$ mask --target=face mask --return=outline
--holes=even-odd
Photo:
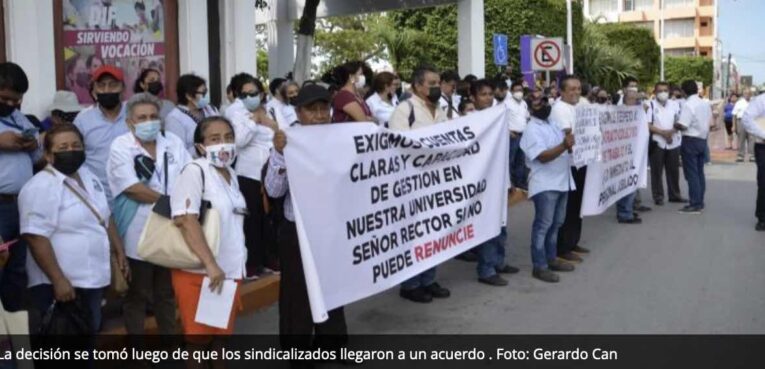
[[[547,120],[551,112],[551,105],[546,104],[542,107],[536,110],[532,110],[531,115],[539,119],[543,120]]]
[[[224,168],[229,167],[234,161],[236,157],[236,148],[235,144],[229,143],[220,144],[209,146],[205,148],[206,153],[205,157],[210,161],[213,166],[220,168]]]
[[[66,175],[70,175],[76,172],[81,166],[85,160],[85,152],[82,150],[74,150],[72,151],[67,151],[57,152],[53,154],[54,161],[52,165],[55,169],[62,173]]]
[[[499,103],[500,101],[500,103],[504,101],[506,97],[506,95],[504,96],[496,96],[495,98]]]
[[[200,97],[196,103],[198,109],[202,109],[206,108],[209,104],[210,102],[209,97],[208,95],[204,95]]]
[[[90,83],[91,77],[89,73],[83,72],[81,73],[77,73],[75,83],[82,88],[88,88]]]
[[[519,92],[514,92],[512,95],[512,96],[515,100],[520,101],[522,100],[524,95],[523,92]]]
[[[437,87],[430,87],[429,89],[429,93],[427,97],[427,98],[430,102],[434,104],[438,103],[438,102],[441,97],[441,91],[440,87],[436,86]]]
[[[668,100],[669,96],[668,92],[661,92],[657,94],[657,99],[661,102],[665,102]]]
[[[16,107],[11,105],[8,105],[4,103],[0,103],[0,117],[4,117],[5,118],[11,115],[16,109]]]
[[[154,81],[149,83],[146,91],[153,95],[157,95],[162,91],[163,87],[162,83],[158,81]]]
[[[603,104],[607,103],[608,99],[607,97],[599,97],[598,96],[597,101],[599,104]]]
[[[638,88],[636,87],[627,87],[626,91],[631,91],[636,93],[638,92]]]
[[[256,96],[254,97],[246,97],[242,99],[241,99],[244,105],[249,111],[253,111],[257,109],[260,105],[261,101],[260,96]]]
[[[358,89],[359,89],[363,88],[366,84],[366,80],[364,75],[360,75],[362,76],[358,77],[355,83],[355,87]]]
[[[288,99],[290,105],[295,106],[296,106],[297,97],[293,97]]]
[[[97,95],[97,101],[100,106],[108,110],[116,108],[120,103],[120,93],[101,93]]]
[[[134,125],[135,131],[135,135],[140,141],[145,142],[151,142],[155,141],[159,133],[161,128],[161,124],[160,120],[151,120],[145,122],[139,123]]]

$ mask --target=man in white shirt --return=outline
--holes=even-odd
[[[746,111],[752,97],[752,92],[750,88],[746,88],[743,92],[742,96],[738,100],[734,107],[733,112],[734,125],[736,128],[738,139],[738,145],[739,149],[736,162],[744,162],[748,150],[749,155],[749,162],[755,162],[754,144],[754,140],[746,130],[745,130],[741,121],[744,113]]]
[[[280,129],[287,129],[295,121],[289,121],[284,113],[287,108],[287,99],[284,95],[287,80],[282,78],[276,78],[271,81],[268,87],[272,97],[266,105],[266,111],[270,117],[278,123]]]
[[[460,117],[458,107],[461,100],[461,96],[455,93],[457,85],[460,79],[459,75],[453,71],[444,71],[440,77],[441,97],[439,101],[440,108],[446,113],[448,119],[454,119]]]
[[[681,88],[688,97],[682,109],[678,122],[673,126],[682,132],[681,150],[683,170],[689,189],[690,204],[679,211],[684,214],[699,214],[704,210],[705,181],[704,168],[708,137],[712,118],[712,108],[698,96],[698,87],[695,81],[688,80],[682,83]]]
[[[741,122],[743,127],[750,136],[755,142],[753,152],[757,162],[757,183],[758,189],[756,207],[756,215],[758,222],[755,229],[758,231],[765,231],[765,128],[765,124],[759,123],[765,121],[765,94],[761,94],[751,102],[742,117]]]
[[[652,139],[650,143],[649,152],[651,171],[652,193],[655,204],[659,206],[664,205],[664,187],[662,183],[665,169],[668,195],[668,201],[672,203],[681,203],[685,201],[681,197],[679,182],[679,171],[680,149],[682,135],[673,127],[680,115],[680,107],[677,102],[669,99],[669,83],[661,81],[657,83],[654,88],[655,98],[650,101],[647,115],[649,122],[649,128],[652,134]]]
[[[395,131],[404,131],[422,128],[443,122],[448,119],[446,113],[437,106],[442,95],[442,91],[439,85],[440,77],[434,67],[423,66],[416,69],[413,74],[412,83],[413,96],[405,101],[399,104],[391,116],[389,128]],[[435,298],[446,298],[450,296],[450,291],[442,287],[435,281],[436,273],[436,268],[434,267],[406,281],[401,284],[400,296],[411,301],[421,303],[430,303]]]
[[[566,210],[566,218],[558,233],[558,245],[557,250],[558,256],[569,262],[581,262],[582,258],[578,255],[589,253],[589,250],[579,246],[582,230],[582,218],[580,217],[587,167],[578,168],[571,167],[572,173],[575,183],[575,189],[569,192]],[[581,95],[581,81],[573,75],[568,75],[559,82],[562,89],[561,99],[553,104],[549,122],[565,132],[573,132],[576,118],[576,107]]]
[[[527,190],[528,186],[527,182],[528,172],[526,165],[524,152],[520,148],[520,143],[522,136],[530,117],[527,103],[524,99],[524,95],[522,82],[513,82],[510,89],[511,98],[505,98],[503,103],[507,107],[508,113],[508,119],[511,138],[510,139],[510,148],[509,159],[511,182],[514,187]]]

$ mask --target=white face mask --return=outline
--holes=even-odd
[[[358,89],[359,89],[363,88],[366,84],[366,80],[364,75],[362,75],[358,77],[355,83],[355,87]]]
[[[669,93],[667,92],[659,92],[656,97],[661,102],[665,102],[667,101],[669,97]]]
[[[519,91],[517,92],[513,92],[513,94],[512,95],[515,100],[520,101],[522,100],[524,95],[523,92]]]
[[[638,88],[636,87],[629,87],[625,90],[634,92],[636,93],[638,92]]]
[[[235,160],[236,156],[236,145],[232,143],[225,143],[223,144],[218,144],[206,147],[205,150],[206,152],[205,157],[210,161],[212,165],[219,168],[223,168],[230,167]]]

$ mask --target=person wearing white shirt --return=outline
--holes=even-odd
[[[394,103],[393,98],[395,91],[393,81],[396,76],[389,72],[379,72],[374,78],[372,85],[373,93],[365,100],[371,110],[373,116],[380,125],[387,128],[391,116],[396,106]]]
[[[275,250],[273,232],[266,217],[263,205],[261,172],[269,156],[275,131],[278,127],[277,122],[273,120],[262,106],[264,91],[262,84],[252,76],[242,72],[232,78],[231,85],[237,100],[226,110],[226,116],[233,125],[236,136],[236,144],[238,155],[236,170],[240,187],[250,211],[249,215],[245,217],[245,232],[247,248],[249,250],[247,279],[257,278],[260,274],[268,272],[265,268],[269,254],[273,254]]]
[[[752,97],[752,89],[746,88],[736,103],[733,110],[733,118],[738,138],[738,154],[736,162],[744,162],[748,151],[750,162],[755,162],[754,144],[754,140],[743,126],[742,122],[743,114],[747,109]]]
[[[236,179],[236,174],[231,167],[237,156],[235,133],[231,123],[223,117],[210,117],[199,123],[194,145],[200,158],[189,163],[182,171],[176,180],[170,196],[171,214],[187,245],[202,263],[202,268],[191,270],[172,269],[172,283],[179,309],[182,330],[188,341],[197,349],[208,349],[221,346],[223,342],[210,342],[212,337],[232,334],[235,318],[240,308],[239,287],[244,276],[247,253],[243,228],[248,209],[247,204]],[[227,328],[217,328],[196,322],[195,317],[202,288],[209,289],[214,293],[221,293],[224,282],[233,280],[237,285],[232,309],[228,312],[224,311],[218,312],[229,317]],[[204,200],[220,215],[219,249],[214,255],[204,235],[199,218]],[[203,285],[204,277],[209,278],[209,285]]]
[[[565,220],[558,233],[558,243],[557,250],[558,256],[569,262],[581,262],[582,258],[578,255],[589,253],[587,249],[579,246],[582,232],[582,220],[580,216],[587,166],[578,169],[572,166],[571,170],[575,183],[575,189],[570,190],[568,195]],[[564,132],[573,132],[576,119],[576,105],[579,101],[581,94],[581,82],[576,76],[568,75],[561,80],[561,98],[553,104],[548,121]]]
[[[284,97],[284,105],[282,110],[282,114],[287,125],[288,126],[292,124],[297,121],[297,116],[295,108],[293,104],[296,97],[300,88],[298,83],[290,80],[283,84],[281,93]],[[280,128],[284,128],[284,125],[280,125]]]
[[[85,154],[82,134],[74,125],[60,125],[52,128],[46,136],[44,144],[46,159],[50,164],[24,185],[19,196],[20,232],[29,245],[29,256],[26,263],[33,312],[37,318],[42,317],[54,301],[62,305],[77,299],[89,308],[90,326],[94,335],[101,322],[101,304],[105,288],[110,284],[111,273],[110,260],[110,251],[116,254],[118,266],[126,279],[130,277],[128,264],[110,211],[105,191],[97,177],[84,166]]]
[[[678,122],[673,126],[682,132],[681,153],[683,170],[689,189],[690,204],[680,209],[680,213],[689,214],[700,214],[705,206],[704,200],[706,185],[705,181],[704,166],[707,147],[707,140],[712,120],[712,108],[698,96],[698,87],[695,81],[689,80],[682,83],[681,88],[688,97],[682,108]]]
[[[280,129],[287,129],[295,120],[290,121],[286,115],[284,114],[288,107],[286,95],[286,86],[287,80],[282,78],[274,78],[269,85],[269,90],[271,94],[271,99],[266,104],[265,109],[271,119],[277,122]]]
[[[530,116],[527,103],[524,99],[523,84],[517,81],[511,84],[510,90],[511,98],[506,98],[503,103],[507,107],[510,136],[510,144],[509,163],[510,167],[511,183],[517,188],[527,190],[528,186],[527,182],[528,172],[526,165],[524,153],[520,148],[520,142]]]
[[[669,84],[665,82],[658,82],[655,86],[654,91],[656,98],[650,101],[647,115],[652,138],[649,149],[651,172],[652,193],[655,204],[660,206],[664,204],[664,187],[662,183],[665,170],[667,186],[668,198],[669,203],[681,203],[685,201],[681,196],[679,181],[680,150],[682,135],[674,126],[680,116],[680,107],[677,102],[669,99]]]
[[[198,123],[202,121],[205,117],[215,116],[219,114],[215,107],[210,104],[207,86],[205,80],[193,74],[187,74],[179,77],[177,84],[176,91],[178,98],[178,105],[164,119],[164,124],[165,130],[174,134],[182,140],[186,148],[191,155],[195,153],[193,141],[194,132]]]
[[[439,100],[439,107],[445,112],[448,119],[454,119],[460,116],[458,108],[461,101],[461,96],[456,93],[457,84],[460,80],[459,74],[453,71],[446,71],[441,74],[440,78],[441,96]]]
[[[107,177],[112,193],[116,195],[114,203],[114,215],[119,235],[123,241],[133,276],[131,280],[123,308],[124,320],[128,334],[138,335],[145,334],[144,323],[148,304],[152,303],[160,334],[171,335],[177,333],[176,322],[176,310],[169,269],[146,262],[138,254],[138,242],[154,205],[163,196],[167,197],[182,168],[192,159],[180,138],[170,132],[162,133],[162,122],[159,115],[160,101],[154,96],[143,93],[132,96],[127,103],[127,124],[131,131],[113,140],[107,166]]]
[[[758,222],[755,228],[758,231],[765,231],[765,126],[762,122],[765,122],[765,94],[761,94],[752,101],[742,116],[741,122],[743,127],[750,136],[755,141],[754,152],[757,164],[757,187],[758,187],[755,216],[757,217]]]

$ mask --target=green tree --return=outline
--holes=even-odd
[[[713,78],[713,60],[703,57],[675,57],[667,56],[665,60],[665,76],[668,82],[678,85],[687,80],[701,81],[705,86],[711,86]]]
[[[384,21],[385,14],[366,14],[362,15],[335,17],[318,20],[315,36],[316,47],[314,54],[320,62],[319,70],[323,72],[334,66],[350,60],[357,60],[368,61],[381,56],[385,48],[373,30],[379,28]]]
[[[603,32],[609,43],[630,51],[632,55],[640,61],[640,65],[635,76],[643,86],[652,86],[658,81],[660,69],[660,48],[654,39],[652,31],[647,29],[628,24],[610,23],[612,24],[601,24],[595,25]]]
[[[635,77],[640,69],[641,63],[632,51],[610,41],[599,25],[591,23],[585,23],[581,37],[581,41],[575,45],[575,62],[576,74],[593,85],[598,85],[612,92],[621,88],[623,80],[629,76]]]

